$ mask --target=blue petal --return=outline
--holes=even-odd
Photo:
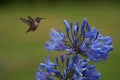
[[[72,21],[70,21],[70,28],[72,31]]]
[[[87,20],[88,19],[84,18],[81,26],[81,31],[83,36],[85,36],[85,26],[87,22]]]
[[[56,57],[56,64],[60,64],[58,62],[58,57]]]
[[[68,68],[69,62],[69,57],[67,55],[66,64],[67,69]]]
[[[64,61],[64,55],[61,55],[61,60],[63,64]]]
[[[66,27],[66,32],[69,33],[70,27],[67,21],[65,20],[63,20],[63,22]]]

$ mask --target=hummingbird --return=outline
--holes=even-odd
[[[27,24],[29,27],[27,31],[26,30],[26,34],[28,32],[35,31],[38,27],[39,24],[42,19],[46,19],[44,18],[37,17],[34,19],[30,16],[28,16],[28,20],[24,19],[25,18],[20,18],[20,20]]]

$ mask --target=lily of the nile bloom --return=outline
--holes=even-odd
[[[49,58],[49,56],[43,61],[46,63],[40,63],[40,67],[39,67],[37,72],[36,75],[36,79],[39,80],[53,80],[55,79],[50,76],[52,75],[56,75],[54,76],[60,75],[60,72],[55,68],[60,65],[56,63],[55,64],[52,62],[51,61]],[[43,68],[44,68],[44,72],[40,69]]]
[[[58,33],[53,27],[51,30],[50,37],[50,41],[48,41],[45,45],[46,49],[50,51],[59,50],[65,50],[66,48],[66,47],[63,42],[64,42],[64,41],[66,37],[66,35],[60,32],[62,31],[58,30]]]
[[[101,75],[96,69],[95,71],[95,66],[88,64],[88,62],[86,62],[86,60],[79,57],[78,60],[79,61],[75,64],[74,65],[76,72],[76,74],[74,74],[74,80],[99,80]]]
[[[56,63],[51,62],[49,58],[47,58],[45,59],[45,63],[42,63],[39,65],[45,69],[44,71],[46,72],[42,72],[40,69],[40,67],[36,75],[37,80],[52,80],[56,79],[61,80],[99,80],[101,75],[100,74],[96,69],[95,71],[95,66],[88,64],[88,62],[80,57],[81,56],[72,55],[72,58],[71,58],[67,55],[62,55],[60,58],[60,62],[57,56],[56,59]]]
[[[109,55],[109,52],[113,49],[112,44],[112,38],[109,36],[104,36],[101,34],[100,34],[99,30],[98,30],[94,27],[91,29],[90,30],[88,25],[87,27],[87,23],[86,19],[82,22],[86,22],[86,26],[84,24],[82,29],[81,27],[81,30],[83,38],[84,38],[82,43],[80,47],[79,47],[82,52],[88,57],[88,60],[93,61],[98,61],[96,62],[108,59]],[[85,27],[87,30],[85,33]]]
[[[91,61],[98,61],[105,60],[109,57],[109,53],[112,49],[113,48],[112,45],[112,38],[109,36],[102,36],[102,34],[100,34],[99,29],[98,31],[95,27],[91,28],[90,27],[90,26],[86,18],[84,18],[82,23],[80,27],[78,22],[75,23],[77,24],[73,26],[72,22],[71,21],[69,25],[66,20],[63,20],[64,25],[65,23],[66,29],[66,34],[61,33],[60,30],[57,32],[56,33],[55,29],[52,29],[52,32],[50,34],[51,40],[45,44],[47,45],[45,46],[47,50],[51,51],[58,50],[65,50],[69,53],[68,54],[74,53],[75,54],[79,54],[84,57]]]
[[[50,77],[51,73],[49,72],[43,72],[39,67],[36,74],[36,79],[39,80],[47,80],[45,79],[51,80],[55,80],[51,78]]]

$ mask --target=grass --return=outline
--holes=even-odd
[[[120,71],[119,66],[120,66],[119,61],[119,57],[120,57],[119,53],[120,51],[119,47],[120,43],[119,42],[120,38],[119,34],[120,24],[119,25],[120,19],[120,15],[119,17],[120,11],[120,6],[109,4],[79,4],[65,3],[63,4],[61,3],[56,5],[54,4],[53,6],[47,5],[38,5],[34,6],[24,5],[23,6],[19,5],[15,5],[8,7],[1,8],[0,13],[0,64],[0,80],[31,80],[35,79],[35,73],[40,62],[42,62],[48,53],[49,54],[53,57],[55,56],[54,54],[50,53],[44,49],[44,44],[49,38],[49,34],[50,28],[54,27],[57,29],[59,28],[64,31],[64,26],[62,22],[63,19],[67,19],[68,21],[72,20],[74,23],[78,20],[81,24],[83,18],[85,17],[88,19],[89,23],[91,26],[95,26],[105,35],[109,35],[113,37],[113,42],[114,50],[110,55],[110,59],[107,61],[99,63],[96,63],[97,67],[97,69],[102,73],[102,77],[101,80],[112,80],[114,79],[119,80]],[[18,19],[23,16],[25,18],[29,15],[34,17],[38,16],[48,18],[45,20],[41,21],[41,22],[38,29],[34,32],[33,32],[26,34],[25,33],[28,27]]]

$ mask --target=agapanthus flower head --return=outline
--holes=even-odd
[[[50,34],[50,41],[47,42],[45,46],[47,50],[52,51],[63,51],[63,50],[67,51],[68,54],[79,54],[83,57],[87,58],[88,60],[97,62],[100,61],[108,59],[109,55],[109,52],[113,49],[112,44],[112,38],[109,36],[102,36],[102,35],[99,30],[98,31],[95,27],[91,28],[86,18],[84,18],[82,23],[80,26],[78,22],[73,26],[73,24],[71,21],[70,24],[65,20],[63,20],[64,25],[65,23],[66,30],[66,34],[63,33],[59,30],[57,33],[54,28],[53,30],[52,28],[52,32]]]
[[[61,55],[62,58],[61,58],[59,62],[60,62],[61,60],[62,64],[57,64],[52,62],[48,57],[45,59],[45,63],[41,63],[40,66],[41,67],[43,67],[45,72],[43,72],[39,67],[36,75],[37,80],[52,80],[50,79],[54,80],[56,76],[56,78],[58,78],[60,80],[99,80],[101,75],[100,74],[95,68],[95,66],[88,64],[88,63],[84,58],[83,60],[80,56],[74,55],[73,54],[71,59],[68,55]],[[57,56],[57,63],[59,59],[58,58]],[[47,58],[48,64],[46,61]],[[66,66],[63,65],[66,64]],[[52,77],[53,75],[54,77]]]
[[[109,36],[103,36],[100,32],[99,30],[94,27],[91,28],[86,18],[84,18],[82,23],[80,26],[78,22],[77,21],[75,25],[74,26],[72,22],[69,23],[65,20],[63,20],[63,22],[66,28],[66,32],[65,34],[63,33],[59,30],[57,32],[53,27],[51,30],[50,36],[50,40],[45,44],[45,48],[49,51],[66,51],[66,54],[62,54],[60,57],[56,57],[55,60],[55,62],[51,61],[49,56],[45,59],[43,63],[40,63],[40,66],[36,74],[36,79],[39,80],[55,80],[53,79],[62,80],[100,80],[101,75],[96,69],[96,67],[90,62],[99,62],[108,59],[109,55],[109,52],[113,49],[112,44],[112,38]]]

